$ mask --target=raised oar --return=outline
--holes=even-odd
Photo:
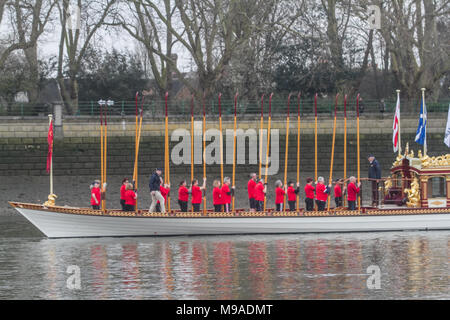
[[[101,149],[101,184],[100,188],[102,188],[104,181],[104,147],[103,128],[103,104],[104,102],[105,101],[101,100],[98,102],[100,106],[100,129]],[[102,199],[100,199],[100,202],[102,211],[104,211],[104,203]]]
[[[236,157],[236,144],[237,116],[237,103],[238,93],[236,93],[234,99],[234,133],[233,152],[233,161],[232,180],[232,187],[235,186],[235,177]],[[234,211],[235,207],[235,196],[233,196],[232,199],[232,211]]]
[[[224,180],[223,173],[223,141],[222,126],[222,122],[221,103],[221,98],[222,94],[220,92],[218,98],[219,117],[219,122],[220,140],[220,147],[219,145],[220,153],[220,158],[221,176],[221,185],[223,182],[223,178]]]
[[[317,115],[317,92],[315,95],[314,101],[314,105],[315,123],[314,132],[315,136],[314,140],[315,142],[315,180],[316,182],[318,178],[317,169],[318,154],[317,137],[317,120],[318,122]]]
[[[194,94],[192,94],[191,99],[191,140],[190,138],[191,146],[191,182],[193,181],[194,177]]]
[[[301,93],[299,93],[297,97],[298,106],[297,107],[297,182],[301,181],[300,180],[300,175],[299,171],[300,167],[300,120],[300,111]],[[297,193],[297,203],[296,208],[298,212],[299,209],[299,199],[300,195],[301,194]]]
[[[170,167],[169,150],[169,146],[168,125],[168,92],[166,92],[165,95],[165,177],[166,183],[170,185]],[[170,191],[167,197],[167,209],[169,213],[170,211]]]
[[[346,183],[347,165],[347,116],[346,112],[347,102],[347,95],[345,95],[344,98],[344,171],[343,175],[344,181],[344,190],[346,190],[347,182]],[[343,205],[346,206],[346,197],[344,197]]]
[[[271,120],[271,105],[273,94],[272,92],[269,99],[269,107],[268,120],[267,139],[266,161],[265,168],[265,184],[267,184],[268,169],[269,159],[270,140]],[[266,196],[264,199],[264,212],[266,209]]]
[[[103,205],[103,209],[106,210],[106,189],[104,185],[106,184],[107,180],[107,130],[107,106],[109,102],[109,101],[105,103],[104,116],[104,126],[105,124],[104,133],[104,159],[103,157],[104,163],[103,168],[104,172],[103,174],[104,180],[101,189],[103,192],[103,201],[102,199]]]
[[[318,163],[318,155],[317,136],[317,119],[318,121],[317,114],[317,98],[318,94],[316,92],[315,96],[314,101],[315,123],[315,127],[314,131],[315,137],[314,139],[315,143],[315,182],[317,182],[318,176],[317,172],[318,168],[317,169]],[[315,207],[316,212],[318,208],[316,204]]]
[[[262,156],[263,132],[263,111],[264,97],[264,93],[261,97],[261,113],[260,126],[260,130],[259,149],[259,178],[260,180],[262,176],[261,175],[262,160],[263,154]]]
[[[360,183],[360,123],[359,104],[360,94],[358,94],[357,97],[356,109],[357,115],[357,162],[357,175],[358,183]],[[362,197],[358,196],[358,210],[361,210],[361,198]]]
[[[285,145],[285,156],[284,175],[284,186],[282,187],[286,186],[287,182],[287,174],[288,156],[288,152],[289,132],[289,108],[291,95],[290,93],[288,97],[287,108],[286,128]],[[283,207],[283,211],[286,211],[286,195],[284,198]]]
[[[136,92],[135,99],[135,161],[133,171],[133,182],[135,190],[136,188],[136,177],[137,173],[136,162],[137,157],[138,133],[138,119],[139,115],[138,106],[138,100],[139,92]]]
[[[203,149],[203,154],[202,158],[203,166],[203,178],[206,179],[206,156],[205,152],[206,148],[206,117],[205,98],[206,98],[204,93],[203,98],[203,124],[202,129]],[[205,215],[207,210],[206,193],[206,187],[203,191],[203,203],[204,203],[203,208],[203,212]]]
[[[145,98],[144,94],[141,103],[141,109],[139,122],[139,126],[137,132],[136,143],[135,160],[135,164],[133,178],[135,191],[136,190],[138,189],[138,167],[139,151],[141,134],[142,130],[143,114],[143,109]],[[136,201],[135,211],[137,212],[138,210],[138,201]]]
[[[329,180],[329,184],[332,184],[333,170],[334,156],[335,142],[336,130],[337,112],[338,100],[339,94],[337,94],[335,100],[334,120],[333,128],[332,147],[331,156],[330,171]],[[330,208],[331,193],[331,189],[330,192],[328,196],[328,201],[327,210],[331,209]]]

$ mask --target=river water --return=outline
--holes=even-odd
[[[36,201],[46,194],[44,179],[38,178],[5,178],[0,191],[0,299],[450,299],[450,232],[407,232],[283,235],[202,236],[180,237],[54,239],[47,239],[27,221],[8,207],[6,200]],[[76,191],[85,188],[85,178],[59,177],[60,182],[66,181],[66,187],[58,189],[59,195],[74,203],[82,202]],[[8,186],[17,180],[26,182],[20,193],[13,192]]]

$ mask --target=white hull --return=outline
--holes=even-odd
[[[213,217],[201,217],[189,218],[169,217],[165,218],[153,217],[119,217],[71,214],[15,207],[19,212],[49,238],[84,237],[110,237],[188,235],[265,234],[300,233],[349,232],[369,232],[407,230],[450,230],[450,214],[435,214],[391,215],[378,215],[306,217],[230,217],[219,218]]]

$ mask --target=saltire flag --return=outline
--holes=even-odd
[[[393,127],[393,151],[396,152],[399,150],[399,137],[400,131],[399,133],[400,121],[400,97],[398,97],[397,101],[396,108],[394,116]]]
[[[449,103],[448,118],[446,126],[446,130],[445,135],[444,142],[450,149],[450,105]]]
[[[53,150],[53,140],[54,136],[53,131],[53,120],[50,121],[50,122],[48,134],[48,146],[47,165],[47,169],[46,167],[47,173],[49,173],[51,165],[51,162]]]
[[[426,134],[427,116],[427,112],[425,102],[423,98],[422,97],[421,104],[420,115],[418,127],[416,133],[415,142],[419,143],[421,145],[425,145],[426,147]]]

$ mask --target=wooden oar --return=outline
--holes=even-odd
[[[262,159],[263,155],[262,153],[263,137],[263,111],[264,97],[264,93],[261,97],[261,113],[260,126],[259,153],[259,171],[258,175],[260,180],[262,176],[261,175]]]
[[[140,113],[139,126],[136,126],[136,139],[135,146],[136,147],[135,152],[135,158],[134,169],[133,178],[134,186],[135,190],[138,190],[138,167],[139,151],[141,134],[142,130],[143,114],[143,108],[145,99],[145,95],[143,95],[141,102],[141,111]],[[136,199],[136,203],[135,210],[137,213],[138,209],[138,199]],[[138,116],[139,115],[139,111],[137,111]],[[136,125],[138,124],[136,120]]]
[[[318,177],[317,170],[319,169],[317,168],[318,162],[318,155],[317,136],[317,98],[318,94],[316,92],[314,100],[314,106],[315,122],[315,126],[314,130],[315,138],[314,136],[315,146],[315,182],[317,181]]]
[[[100,130],[101,150],[101,177],[100,181],[101,181],[100,189],[103,188],[104,178],[104,140],[103,135],[104,137],[103,128],[103,101],[101,100],[99,101],[100,109]],[[103,212],[104,210],[104,202],[101,197],[100,199],[101,209]]]
[[[357,162],[357,175],[358,183],[360,183],[360,121],[359,104],[360,94],[358,94],[357,97],[356,109],[357,115]],[[361,198],[359,194],[358,199],[358,210],[361,210]]]
[[[206,98],[204,93],[203,98],[203,124],[202,129],[203,149],[203,154],[202,158],[203,164],[203,175],[204,181],[206,178],[206,152],[205,154],[206,146],[206,117],[205,98]],[[205,216],[206,214],[207,208],[206,191],[206,187],[203,191],[203,204],[204,202],[203,208],[203,212]]]
[[[269,108],[268,121],[267,140],[266,160],[265,169],[265,184],[267,184],[268,169],[269,159],[270,139],[271,133],[270,135],[271,125],[271,105],[273,94],[272,92],[269,99]],[[267,197],[265,197],[264,200],[264,212],[266,209],[266,201]]]
[[[318,168],[317,169],[318,163],[318,155],[317,136],[317,119],[318,121],[317,114],[317,98],[318,94],[317,93],[315,94],[314,103],[315,122],[315,127],[314,131],[315,137],[314,136],[315,146],[315,182],[317,182],[318,176],[318,172],[317,174]],[[315,211],[319,210],[318,209],[317,205],[315,205]]]
[[[285,155],[284,174],[284,183],[283,188],[286,186],[287,182],[287,176],[288,156],[289,136],[289,110],[291,94],[290,93],[288,97],[287,108],[286,128],[285,145]],[[283,211],[286,211],[286,196],[284,197],[283,206]]]
[[[334,119],[333,130],[332,145],[331,158],[330,167],[329,184],[333,185],[332,184],[333,170],[334,156],[335,142],[336,130],[337,112],[338,100],[339,94],[336,94],[335,102]],[[328,201],[327,210],[330,210],[331,190],[328,196]]]
[[[234,133],[233,152],[233,162],[232,181],[232,187],[235,186],[235,178],[236,158],[236,144],[237,116],[237,103],[238,93],[236,93],[234,99]],[[232,199],[232,211],[234,211],[235,207],[235,196],[233,196]]]
[[[219,145],[220,153],[220,158],[221,176],[221,185],[223,182],[224,177],[223,174],[223,141],[222,126],[222,122],[221,103],[221,98],[222,94],[220,92],[218,98],[219,117],[219,122],[220,140],[220,147]]]
[[[191,144],[191,182],[193,181],[194,177],[194,94],[192,94],[191,99],[191,138],[190,140]]]
[[[103,161],[104,159],[103,169],[104,171],[103,176],[104,180],[101,189],[103,192],[103,210],[106,211],[106,189],[104,185],[107,181],[107,103],[105,103],[104,118],[104,126],[105,124],[104,133],[104,156]]]
[[[165,95],[165,177],[166,183],[170,185],[170,166],[169,149],[169,145],[168,124],[168,92],[166,92]],[[167,196],[167,211],[170,212],[170,191]]]
[[[347,172],[347,116],[346,112],[347,102],[347,95],[345,95],[344,98],[344,174],[343,172],[344,186],[343,191],[346,190],[347,184],[347,180],[346,176]],[[343,202],[344,208],[346,205],[346,197],[344,197]]]
[[[300,180],[300,132],[300,111],[301,93],[299,93],[297,97],[298,106],[297,107],[297,155],[297,182],[301,181]],[[301,194],[297,193],[297,203],[296,208],[298,212],[299,209],[299,199],[300,195]]]

